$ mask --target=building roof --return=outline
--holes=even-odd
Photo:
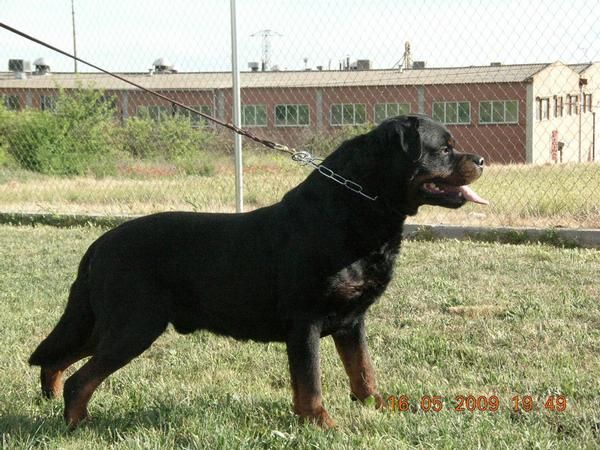
[[[399,70],[330,71],[294,71],[244,72],[240,73],[240,83],[242,88],[271,88],[275,87],[288,88],[320,87],[378,86],[494,83],[527,82],[534,75],[550,64],[524,64],[522,65],[480,66]],[[108,75],[96,72],[64,73],[53,73],[45,75],[37,75],[27,74],[26,79],[18,79],[13,72],[0,72],[0,88],[45,89],[61,88],[93,87],[105,90],[135,90],[136,88]],[[147,88],[157,90],[206,90],[231,88],[231,72],[182,72],[180,73],[164,73],[151,75],[147,73],[118,73],[122,76]],[[568,66],[578,73],[586,69],[590,64],[577,64]]]
[[[569,64],[568,67],[569,67],[576,72],[581,74],[584,71],[594,64],[590,62],[591,63],[587,63]]]

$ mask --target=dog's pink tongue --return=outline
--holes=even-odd
[[[479,204],[488,205],[489,201],[479,196],[473,189],[466,185],[464,186],[460,186],[459,189],[460,191],[463,195],[466,200],[474,202]]]

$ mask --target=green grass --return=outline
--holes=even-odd
[[[170,329],[146,353],[108,379],[96,392],[89,407],[92,420],[70,434],[64,429],[61,401],[44,401],[40,398],[37,369],[27,367],[27,356],[52,327],[60,315],[79,259],[88,245],[102,232],[98,228],[0,227],[0,331],[0,442],[3,448],[129,449],[166,448],[345,448],[597,448],[600,444],[600,283],[600,252],[537,246],[502,245],[447,241],[405,243],[393,281],[383,298],[368,312],[368,338],[381,392],[387,395],[408,395],[414,405],[424,395],[442,395],[447,408],[438,413],[377,411],[362,407],[349,400],[347,381],[330,337],[322,340],[322,366],[325,405],[339,426],[325,433],[309,425],[300,425],[291,412],[291,393],[284,345],[275,344],[240,343],[203,332],[181,337]],[[451,408],[455,395],[498,396],[502,404],[498,412],[456,412]],[[532,412],[512,412],[512,396],[532,395],[537,408]],[[568,403],[565,412],[543,410],[543,400],[553,394],[566,395]]]
[[[233,211],[235,203],[234,177],[232,156],[212,155],[213,176],[190,175],[186,177],[173,171],[171,166],[157,163],[128,163],[119,167],[120,175],[101,178],[87,177],[59,178],[6,168],[0,170],[0,212],[30,212],[121,215],[126,214],[144,214],[165,210]],[[474,185],[476,190],[491,201],[489,208],[473,204],[452,211],[435,207],[423,207],[417,217],[409,219],[413,223],[440,223],[482,226],[516,226],[597,228],[600,221],[600,201],[598,197],[600,186],[600,164],[587,164],[490,166]],[[261,151],[255,153],[248,151],[245,157],[244,183],[246,208],[250,209],[274,203],[308,175],[310,169],[296,165],[286,157]]]

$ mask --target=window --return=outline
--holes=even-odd
[[[479,124],[503,124],[518,123],[518,102],[515,100],[502,100],[500,101],[482,101],[479,105]]]
[[[363,104],[331,104],[331,111],[330,122],[332,126],[355,125],[365,124],[367,122],[366,115],[366,106]]]
[[[283,104],[275,106],[275,126],[309,126],[309,107],[305,104]]]
[[[179,117],[188,118],[191,122],[191,127],[206,126],[210,125],[207,119],[200,115],[183,108],[177,106],[175,114]],[[198,105],[190,107],[199,111],[204,114],[212,116],[212,107],[208,105]]]
[[[114,96],[108,95],[102,95],[98,100],[98,105],[107,105],[107,107],[111,110],[116,110],[117,100],[118,99]]]
[[[267,109],[265,105],[242,105],[242,126],[247,127],[254,127],[267,126]]]
[[[470,102],[433,102],[433,112],[432,116],[434,120],[451,125],[466,124],[470,123]]]
[[[173,113],[172,107],[157,105],[149,105],[145,106],[138,106],[137,110],[137,114],[140,118],[147,119],[151,119],[157,122],[172,117]]]
[[[16,111],[20,109],[20,100],[19,96],[15,95],[6,95],[4,96],[3,97],[3,103],[7,110]]]
[[[580,112],[578,110],[579,108],[578,102],[579,100],[578,95],[567,95],[567,109],[568,115],[576,115]]]
[[[40,109],[43,111],[47,111],[54,112],[56,109],[56,98],[58,98],[54,95],[41,95],[40,98]]]
[[[582,112],[592,112],[592,94],[583,94],[583,107]]]
[[[549,98],[539,98],[538,96],[537,101],[537,112],[536,116],[538,121],[544,120],[548,120],[550,117],[550,103]]]
[[[563,115],[563,97],[561,96],[554,96],[554,117],[562,117]]]
[[[381,103],[375,105],[374,110],[374,119],[376,124],[383,122],[387,118],[410,113],[410,103]]]

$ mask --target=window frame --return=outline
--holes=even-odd
[[[254,127],[268,127],[268,122],[267,105],[263,104],[242,104],[241,118],[243,127],[253,128]],[[255,120],[253,124],[246,123],[245,118],[245,112],[247,108],[254,108],[254,114]],[[256,112],[258,108],[264,109],[264,117],[265,119],[264,124],[256,122],[257,113]]]
[[[192,128],[207,127],[213,126],[213,122],[211,122],[207,119],[200,115],[186,109],[177,106],[173,103],[174,111],[173,117],[180,117],[185,118],[189,120]],[[195,109],[211,117],[213,109],[212,105],[200,104],[202,105],[195,105],[190,108]]]
[[[537,105],[536,106],[536,116],[537,121],[544,121],[550,119],[550,97],[537,97],[536,100]]]
[[[58,96],[54,94],[50,94],[48,95],[42,94],[44,95],[40,95],[40,111],[55,112],[56,110]]]
[[[19,95],[11,94],[1,94],[2,102],[4,106],[7,111],[21,111],[21,100]]]
[[[583,93],[582,96],[583,100],[582,111],[583,113],[588,112],[592,112],[592,104],[593,100],[592,93]]]
[[[431,115],[433,119],[439,121],[445,125],[459,126],[470,125],[472,124],[471,103],[470,101],[459,101],[454,100],[450,101],[433,101],[431,107],[432,114]],[[468,104],[468,110],[469,116],[467,122],[459,122],[459,114],[460,104]],[[442,104],[444,108],[444,119],[445,120],[441,121],[434,117],[434,112],[435,106],[441,104]],[[456,105],[456,122],[451,122],[447,121],[448,111],[448,105]]]
[[[297,103],[299,104],[292,104],[282,103],[274,105],[273,113],[274,111],[274,123],[275,127],[310,127],[310,106],[307,104]],[[289,123],[289,115],[288,111],[290,107],[297,107],[297,123]],[[277,111],[278,107],[285,107],[285,123],[279,123],[277,119]],[[306,107],[306,111],[307,123],[300,123],[300,107]]]
[[[567,115],[578,115],[579,113],[579,95],[575,94],[567,94]]]
[[[364,125],[368,123],[367,112],[367,107],[365,103],[332,103],[329,108],[330,112],[330,126],[334,127],[353,126],[357,126]],[[339,107],[337,106],[341,107],[341,123],[334,123],[333,120],[334,115],[333,111],[334,107]],[[345,113],[344,108],[351,106],[352,108],[352,123],[345,123]],[[364,122],[357,122],[357,113],[356,108],[358,106],[362,106],[364,113]]]
[[[160,124],[161,120],[161,112],[165,112],[171,118],[174,116],[173,105],[163,105],[152,104],[148,105],[137,105],[136,110],[136,116],[140,118],[146,118],[150,119]],[[145,117],[141,112],[145,108],[147,112],[147,116]],[[157,112],[156,117],[153,117],[153,113],[151,112],[154,108]]]
[[[557,118],[563,117],[564,111],[564,100],[562,95],[555,95],[554,98],[554,117]]]
[[[519,123],[519,100],[479,100],[478,121],[478,125],[514,125]],[[504,119],[503,121],[494,121],[494,102],[499,103],[503,103],[503,107],[504,111],[503,115]],[[515,116],[517,118],[513,121],[507,121],[507,103],[514,103],[516,106],[516,112]],[[488,103],[490,104],[490,121],[483,121],[481,112],[483,104]]]
[[[396,115],[410,114],[411,110],[411,102],[399,102],[393,103],[376,103],[373,108],[373,119],[375,124],[379,124],[390,117],[398,116]],[[384,108],[384,116],[385,116],[382,120],[378,120],[377,108],[383,106]],[[394,114],[389,114],[387,109],[391,106],[397,106],[398,113]],[[400,112],[401,107],[405,106],[407,107],[407,112]]]

